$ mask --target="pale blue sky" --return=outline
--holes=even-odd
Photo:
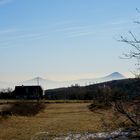
[[[17,81],[29,79],[38,76],[55,80],[66,80],[97,77],[105,75],[115,71],[118,71],[128,76],[133,68],[133,61],[123,60],[119,58],[124,51],[129,50],[125,45],[117,41],[121,35],[126,35],[129,30],[140,33],[136,31],[139,29],[138,25],[134,24],[133,21],[139,19],[139,15],[135,9],[140,7],[140,0],[0,0],[0,81]]]

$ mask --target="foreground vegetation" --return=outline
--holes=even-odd
[[[40,110],[41,111],[37,114],[33,115],[25,116],[18,114],[14,114],[11,116],[4,117],[0,117],[0,140],[12,140],[10,139],[19,140],[29,140],[36,134],[41,132],[45,132],[47,133],[47,137],[52,138],[56,136],[59,136],[64,135],[68,133],[80,133],[91,132],[110,131],[115,130],[123,126],[127,126],[131,125],[130,121],[125,119],[125,117],[119,114],[117,114],[111,108],[107,109],[103,109],[90,110],[89,107],[91,103],[53,103],[51,104],[45,104],[45,108]],[[10,104],[0,104],[0,109],[7,108],[12,105]]]

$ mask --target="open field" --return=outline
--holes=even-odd
[[[91,100],[41,100],[38,102],[47,103],[90,103],[93,101]],[[37,100],[7,100],[3,99],[3,101],[1,98],[0,103],[1,104],[7,104],[12,103],[19,102],[23,101],[21,102],[29,102],[34,103],[32,102],[37,102]]]
[[[111,110],[104,110],[93,112],[91,112],[88,108],[89,103],[56,103],[58,104],[53,103],[51,104],[45,104],[45,110],[39,113],[35,116],[29,116],[31,117],[23,116],[13,116],[6,118],[0,118],[0,140],[30,140],[32,136],[40,132],[47,132],[48,137],[51,138],[55,136],[64,135],[68,133],[93,132],[105,131],[105,126],[108,125],[106,126],[112,130],[117,128],[116,127],[116,126],[109,121],[112,119],[112,115]],[[0,107],[1,109],[4,105],[3,103]],[[11,105],[9,104],[5,104],[5,106]],[[106,122],[105,121],[109,123],[104,124],[102,124]]]

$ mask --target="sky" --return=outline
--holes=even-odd
[[[125,36],[129,36],[128,31],[134,32],[138,34],[139,26],[134,23],[134,21],[139,19],[139,14],[136,10],[140,4],[140,0],[0,0],[0,81],[18,81],[30,79],[39,76],[48,79],[61,81],[66,80],[100,77],[111,73],[117,71],[129,77],[132,76],[131,72],[134,68],[135,60],[125,60],[120,58],[124,52],[128,52],[131,48],[127,45],[119,41],[121,35]]]

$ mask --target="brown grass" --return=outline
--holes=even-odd
[[[72,133],[87,132],[93,132],[104,131],[107,124],[111,130],[116,129],[116,125],[115,125],[110,121],[112,118],[112,110],[105,110],[92,112],[88,109],[89,103],[61,103],[53,104],[55,103],[52,104],[46,104],[46,108],[43,112],[39,112],[36,116],[29,116],[31,117],[23,116],[14,116],[10,117],[6,120],[1,118],[0,125],[0,140],[30,140],[32,136],[40,132],[45,132],[49,133],[47,134],[49,138],[56,136],[63,135],[72,132]],[[120,124],[122,120],[122,119],[121,120],[117,120]]]

